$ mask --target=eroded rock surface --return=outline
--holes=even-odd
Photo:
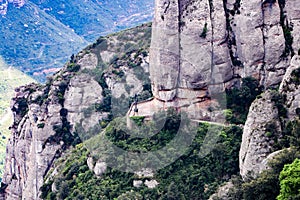
[[[283,126],[282,120],[292,121],[300,114],[300,77],[300,56],[294,56],[291,60],[291,64],[288,68],[280,85],[279,91],[268,91],[263,94],[261,98],[256,99],[251,105],[244,129],[240,153],[240,172],[243,178],[247,178],[248,173],[254,177],[264,170],[268,168],[268,162],[281,151],[274,149],[274,141],[272,138],[280,139]],[[281,100],[278,98],[283,98],[282,105],[286,111],[286,113],[279,113],[278,105]],[[283,112],[282,108],[280,112]],[[283,114],[285,116],[279,116]]]
[[[86,140],[101,131],[100,123],[111,114],[111,98],[115,99],[115,106],[120,106],[120,101],[125,101],[125,112],[127,112],[129,97],[143,92],[143,84],[149,84],[144,72],[149,71],[147,62],[149,58],[147,49],[150,43],[150,35],[146,36],[151,28],[148,24],[101,39],[102,43],[94,44],[80,52],[77,56],[73,56],[63,69],[57,73],[44,85],[38,85],[34,84],[18,88],[11,106],[14,116],[14,123],[11,128],[12,133],[7,146],[5,172],[2,181],[3,186],[0,198],[11,200],[21,199],[32,200],[40,199],[41,192],[40,188],[43,186],[45,177],[52,167],[55,160],[60,157],[65,150],[79,142]],[[88,165],[97,176],[101,176],[107,168],[106,163],[99,161],[93,164],[93,160],[88,160]],[[104,51],[109,51],[118,62],[110,61],[104,62],[100,53]],[[139,36],[140,40],[135,42],[128,41],[128,37],[134,37]],[[118,93],[120,87],[125,89]],[[125,46],[131,46],[131,49],[126,49]],[[120,48],[121,41],[125,45]]]
[[[261,98],[256,99],[252,104],[250,108],[246,123],[245,124],[242,138],[242,142],[240,150],[240,173],[243,178],[245,178],[249,175],[255,177],[260,173],[263,168],[261,165],[262,161],[270,154],[274,151],[273,147],[274,141],[271,139],[276,136],[272,134],[280,134],[281,130],[281,125],[279,119],[278,111],[276,107],[274,102],[271,100],[273,95],[272,91],[268,91],[263,94]],[[269,132],[269,127],[272,127],[272,132]],[[277,131],[273,131],[274,128]]]
[[[298,4],[294,1],[289,2],[252,0],[248,1],[218,1],[214,0],[192,1],[179,0],[175,1],[165,0],[156,0],[155,14],[154,16],[150,54],[150,72],[154,102],[149,102],[149,106],[142,103],[141,107],[155,107],[154,111],[161,108],[174,107],[178,109],[187,111],[195,119],[212,118],[210,113],[206,112],[207,108],[216,106],[213,95],[216,91],[221,92],[237,83],[240,78],[250,76],[259,80],[260,84],[267,88],[279,85],[290,63],[291,57],[298,49],[298,32],[299,26],[296,8]],[[145,113],[137,113],[142,116]],[[130,116],[135,114],[130,112]],[[196,110],[200,112],[192,112]]]

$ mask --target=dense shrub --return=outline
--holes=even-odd
[[[107,171],[99,179],[88,169],[86,160],[90,153],[82,144],[76,146],[74,150],[66,154],[63,159],[64,161],[60,164],[61,168],[58,173],[52,181],[57,184],[57,188],[69,188],[64,190],[52,191],[45,183],[43,194],[47,199],[63,197],[66,199],[127,199],[132,197],[146,199],[207,199],[220,183],[227,180],[230,176],[238,172],[238,155],[242,132],[240,128],[235,126],[223,128],[206,124],[200,124],[197,129],[197,134],[187,151],[173,163],[157,171],[154,178],[160,183],[156,188],[150,189],[145,186],[138,188],[133,187],[133,180],[139,178],[132,173],[122,172],[108,167]],[[112,122],[106,130],[107,137],[121,148],[133,151],[143,150],[150,151],[163,147],[173,139],[177,132],[180,124],[181,119],[180,115],[176,115],[173,111],[169,111],[168,119],[162,118],[162,113],[156,116],[156,120],[159,124],[165,120],[165,124],[159,133],[147,138],[133,138],[121,129],[121,121]],[[205,156],[199,156],[200,149],[203,144],[206,133],[212,128],[219,135],[219,139],[215,146],[210,153]],[[157,128],[154,124],[147,125],[142,123],[141,130],[145,131]],[[98,144],[97,137],[91,139]],[[140,180],[146,181],[145,178]]]
[[[300,161],[297,157],[297,159],[295,159],[293,163],[285,165],[283,169],[280,173],[280,194],[277,198],[278,200],[295,199],[300,199]]]
[[[251,104],[259,94],[261,94],[263,90],[262,86],[260,86],[258,81],[254,78],[251,77],[247,77],[242,79],[242,83],[240,87],[234,87],[230,89],[226,89],[227,108],[231,110],[233,114],[234,115],[226,118],[228,119],[230,123],[239,124],[244,124],[246,120],[249,109]]]

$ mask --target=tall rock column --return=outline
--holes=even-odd
[[[179,0],[175,1],[165,0],[156,0],[155,14],[153,23],[152,40],[150,54],[150,72],[154,95],[158,100],[167,101],[179,101],[188,99],[196,102],[198,98],[203,98],[210,84],[217,84],[221,85],[227,81],[231,80],[233,76],[231,66],[229,54],[226,41],[226,19],[222,1],[204,0],[206,1]]]
[[[150,74],[152,83],[153,93],[156,98],[163,101],[169,101],[173,100],[176,95],[176,89],[178,81],[179,71],[180,70],[179,63],[179,8],[178,1],[164,0],[156,0],[155,15],[153,23],[151,48],[150,61],[151,65],[150,70]]]

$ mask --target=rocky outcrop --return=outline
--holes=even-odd
[[[259,173],[268,168],[268,162],[281,151],[275,151],[274,146],[274,139],[278,140],[281,136],[282,126],[282,118],[287,118],[289,122],[293,120],[300,114],[300,77],[300,56],[294,56],[291,61],[291,65],[289,66],[281,84],[280,85],[279,92],[275,91],[268,91],[263,94],[261,98],[256,99],[252,104],[250,108],[246,123],[245,124],[240,152],[240,173],[244,179],[247,178],[247,175],[257,176]],[[277,98],[283,98],[283,103],[284,109],[280,111],[278,105],[281,101]],[[287,116],[279,116],[283,114]],[[287,112],[285,113],[285,107]]]
[[[217,192],[209,197],[209,200],[223,200],[230,199],[229,192],[233,187],[234,189],[234,186],[232,182],[227,182],[226,184],[218,188]]]
[[[249,175],[256,177],[265,167],[261,164],[264,159],[271,153],[275,150],[273,149],[274,141],[272,138],[276,137],[276,134],[280,134],[281,130],[281,125],[279,119],[278,111],[276,107],[274,102],[271,100],[273,96],[272,91],[268,91],[263,94],[261,98],[256,99],[252,104],[250,108],[246,123],[245,124],[242,138],[242,142],[240,150],[240,173],[243,178],[245,178]]]
[[[153,27],[150,60],[148,56],[150,27],[146,25],[104,38],[99,38],[96,43],[88,47],[76,56],[71,57],[71,61],[44,86],[33,85],[20,88],[12,105],[15,116],[7,151],[5,174],[3,178],[5,199],[39,199],[40,188],[55,159],[67,148],[79,140],[84,140],[99,132],[103,122],[104,126],[111,116],[119,116],[123,107],[127,110],[129,98],[138,93],[140,98],[149,84],[149,73],[154,97],[138,104],[138,111],[131,109],[129,115],[151,116],[155,111],[172,107],[178,110],[185,110],[193,119],[212,120],[212,111],[216,108],[222,111],[214,97],[215,93],[221,92],[238,82],[241,77],[252,76],[259,80],[266,88],[280,83],[290,62],[290,57],[296,50],[298,44],[293,44],[293,38],[297,41],[299,25],[297,17],[297,3],[287,3],[283,5],[282,1],[269,1],[253,0],[249,1],[183,0],[156,0],[156,6]],[[281,129],[278,109],[272,99],[273,93],[268,91],[255,101],[251,106],[244,130],[242,146],[240,152],[240,164],[241,174],[244,178],[249,172],[255,176],[266,167],[264,160],[274,151],[273,144]],[[287,74],[280,90],[286,94],[291,116],[298,112],[298,86],[288,83],[300,81],[296,68]],[[105,163],[88,161],[89,167],[100,176],[105,170]],[[144,184],[151,188],[156,187],[158,183],[154,180]],[[292,66],[298,65],[299,57],[292,59]],[[290,27],[293,22],[293,31]],[[145,99],[150,96],[145,94]]]
[[[35,93],[30,93],[33,89],[37,90],[39,86],[23,87],[17,90],[17,94],[14,100],[12,107],[14,114],[14,125],[11,127],[12,135],[7,145],[5,172],[2,183],[7,184],[6,192],[7,190],[6,199],[20,199],[21,197],[25,199],[38,199],[39,187],[41,187],[43,183],[43,177],[53,159],[63,145],[62,143],[51,143],[46,142],[49,137],[55,135],[55,131],[53,130],[53,126],[62,124],[60,117],[60,111],[62,107],[58,102],[54,92],[57,85],[52,85],[48,93],[42,90]],[[49,102],[42,105],[33,102],[37,100],[38,97],[45,92],[49,95]],[[28,101],[32,101],[31,105]]]
[[[14,114],[14,123],[11,128],[11,136],[7,145],[5,171],[2,181],[1,198],[10,200],[21,199],[40,199],[40,189],[44,183],[44,179],[55,161],[65,150],[79,142],[88,139],[101,130],[100,124],[106,122],[108,115],[120,114],[111,110],[115,107],[121,106],[121,101],[126,103],[125,113],[128,107],[129,98],[133,96],[133,92],[142,95],[143,91],[143,84],[149,84],[143,75],[145,71],[149,71],[147,63],[149,40],[146,36],[151,28],[148,24],[116,34],[112,35],[106,38],[101,38],[94,44],[86,48],[76,56],[72,56],[70,61],[43,86],[35,84],[21,87],[16,90],[16,95],[12,102],[11,108]],[[88,165],[98,177],[107,169],[106,163],[99,161],[94,163],[90,159]],[[104,52],[114,58],[104,62],[100,54]],[[139,34],[139,41],[135,43],[127,39],[135,34]],[[134,79],[136,84],[130,85],[129,89],[124,80]],[[124,88],[123,93],[120,94],[120,88]],[[118,43],[123,42],[123,47]],[[114,99],[114,105],[110,99]],[[128,50],[128,46],[133,47]],[[140,74],[135,71],[139,70]]]
[[[300,56],[294,56],[291,61],[291,65],[288,69],[284,77],[279,89],[280,92],[286,99],[285,103],[287,107],[288,113],[288,118],[291,120],[300,115]]]
[[[187,111],[193,119],[210,119],[212,114],[206,111],[208,107],[216,107],[217,103],[214,100],[214,92],[224,92],[224,89],[238,83],[239,78],[249,76],[256,77],[265,88],[279,85],[290,62],[291,57],[297,49],[298,34],[299,24],[296,17],[297,11],[295,2],[253,0],[249,1],[228,0],[220,1],[211,0],[199,1],[189,1],[179,0],[175,1],[165,0],[156,0],[156,4],[153,25],[150,55],[150,70],[152,90],[154,97],[153,101],[149,101],[147,105],[143,102],[140,107],[152,107],[153,112],[171,107]],[[147,115],[152,112],[148,111],[137,114],[140,115]],[[130,117],[136,113],[129,113]]]

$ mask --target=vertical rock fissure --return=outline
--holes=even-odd
[[[211,36],[211,65],[210,80],[210,84],[215,84],[215,80],[213,76],[214,76],[214,29],[213,14],[214,10],[213,5],[213,0],[208,0],[209,2],[210,21],[211,23],[211,33],[212,31]]]
[[[174,98],[177,98],[177,96],[179,92],[178,90],[179,90],[180,85],[181,69],[181,26],[180,28],[181,24],[181,18],[180,9],[181,5],[180,4],[180,0],[177,0],[178,17],[178,47],[177,46],[178,50],[178,71],[176,85],[176,95],[175,93]]]
[[[265,21],[265,16],[264,3],[265,2],[261,1],[261,5],[262,19],[262,24],[260,28],[261,28],[262,35],[263,41],[263,58],[262,62],[263,62],[260,71],[259,69],[259,74],[261,83],[259,84],[264,85],[265,85],[266,77],[266,72],[265,68],[266,62],[266,37],[265,32],[266,28]]]
[[[226,31],[227,33],[226,38],[224,42],[227,42],[227,44],[229,52],[232,65],[233,65],[232,68],[233,75],[235,74],[233,58],[234,58],[232,48],[231,35],[232,33],[231,29],[232,29],[230,25],[229,13],[227,7],[227,0],[223,0],[223,7],[225,15],[226,21]]]
[[[230,22],[233,18],[235,14],[239,14],[240,2],[240,0],[236,0],[235,4],[234,2],[234,7],[232,10],[228,9],[227,4],[227,0],[223,0],[223,8],[225,13],[226,21],[226,29],[227,33],[226,40],[223,42],[227,42],[227,44],[231,61],[232,66],[233,78],[239,78],[239,76],[235,71],[235,67],[243,67],[243,65],[239,58],[238,59],[238,55],[235,55],[237,50],[233,48],[236,48],[236,37],[234,32],[231,26]]]
[[[286,16],[284,8],[285,8],[285,0],[278,0],[280,11],[280,24],[282,28],[285,40],[285,47],[284,52],[283,52],[281,57],[284,59],[285,58],[291,54],[291,58],[292,57],[296,54],[295,53],[292,47],[293,41],[293,37],[291,33],[292,29],[292,27],[290,27],[288,20],[285,18],[288,16]]]

